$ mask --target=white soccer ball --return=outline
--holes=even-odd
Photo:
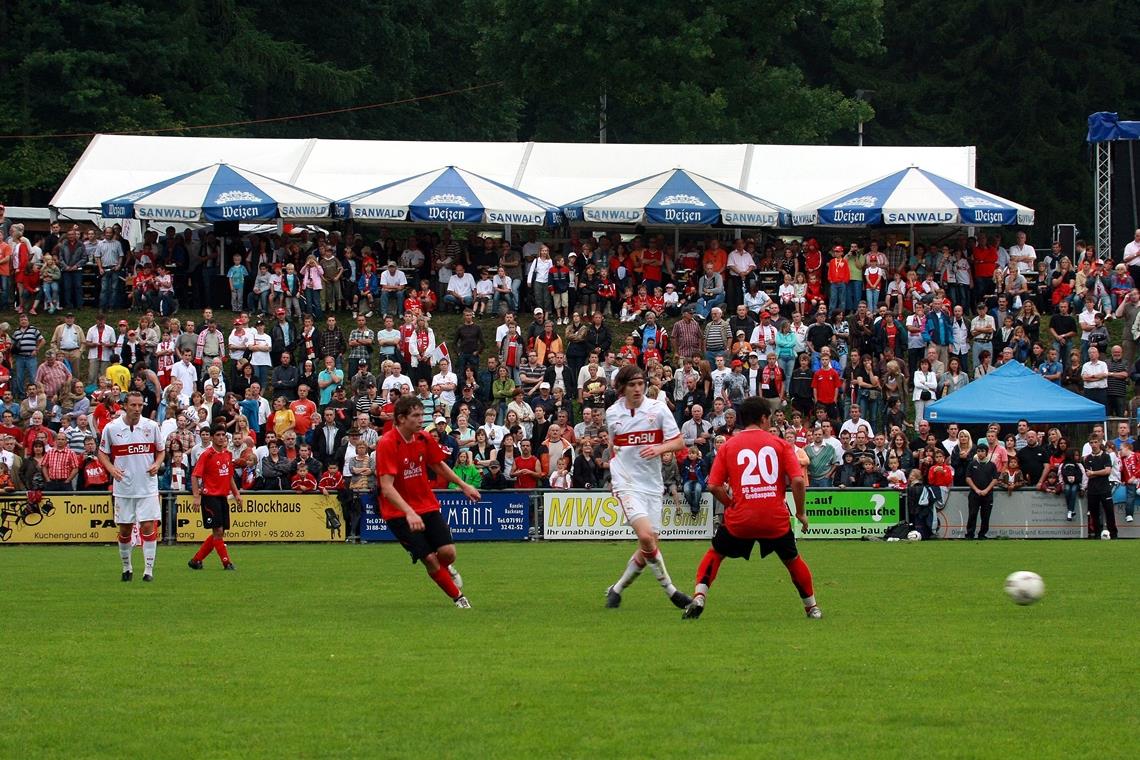
[[[1111,534],[1109,530],[1105,529],[1100,534],[1100,540],[1111,540]]]
[[[1016,604],[1023,605],[1029,605],[1039,600],[1043,597],[1045,590],[1044,582],[1038,574],[1030,571],[1018,571],[1009,575],[1005,582],[1005,591]]]
[[[922,541],[922,536],[920,532],[916,530],[910,530],[907,535],[907,541]]]

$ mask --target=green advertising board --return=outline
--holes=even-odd
[[[808,489],[805,499],[805,510],[808,516],[809,526],[805,532],[793,517],[792,522],[797,538],[860,539],[864,536],[882,536],[885,530],[900,521],[900,492],[893,488],[860,490],[842,489]],[[794,512],[794,504],[789,492],[788,497],[789,508]]]

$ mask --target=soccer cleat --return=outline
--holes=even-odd
[[[130,570],[124,570],[122,573],[121,580],[124,582],[128,582],[132,581],[133,577],[133,572]]]
[[[232,562],[228,563],[226,563],[223,568],[223,570],[228,571],[236,571],[236,568]]]
[[[621,594],[614,589],[611,585],[606,592],[606,608],[618,608],[621,604]]]
[[[703,612],[705,604],[705,600],[703,596],[697,594],[685,608],[682,615],[682,619],[696,619],[700,617]]]
[[[143,576],[142,580],[145,582],[152,582],[153,580],[153,575],[147,573]]]
[[[692,601],[692,598],[679,590],[675,590],[670,596],[670,600],[678,609],[686,609]]]
[[[192,559],[188,561],[188,567],[193,570],[199,570],[203,569],[203,562]]]
[[[461,596],[454,600],[454,604],[456,608],[465,609],[471,609],[472,606],[466,596],[461,595]]]
[[[462,591],[463,587],[463,582],[461,574],[452,566],[448,566],[449,573],[455,586]]]
[[[805,609],[806,616],[811,619],[822,619],[822,611],[818,605],[814,605],[810,607]]]

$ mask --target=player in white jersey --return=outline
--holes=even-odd
[[[104,427],[97,456],[113,479],[114,518],[118,528],[118,546],[123,568],[122,581],[130,581],[133,577],[132,558],[132,530],[135,523],[139,524],[145,563],[143,581],[152,581],[161,513],[157,476],[165,457],[158,426],[153,420],[142,418],[143,398],[139,392],[129,392],[126,399],[124,415],[110,422]]]
[[[645,397],[646,379],[644,371],[629,363],[618,370],[614,382],[619,398],[606,410],[606,422],[613,451],[610,467],[613,492],[623,511],[626,520],[637,536],[639,544],[618,581],[606,590],[606,607],[620,607],[622,591],[632,583],[648,565],[673,604],[683,609],[691,602],[690,597],[676,589],[669,576],[657,543],[661,528],[664,489],[660,459],[662,453],[680,451],[685,446],[675,420],[665,403]]]

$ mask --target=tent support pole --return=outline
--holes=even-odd
[[[679,228],[675,226],[674,231],[674,260],[676,257],[679,252]]]

